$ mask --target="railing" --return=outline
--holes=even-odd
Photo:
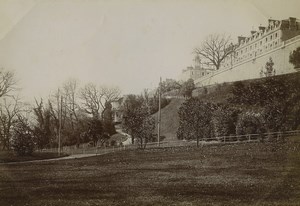
[[[199,145],[203,146],[207,145],[216,144],[228,144],[245,143],[271,141],[281,141],[288,137],[300,135],[300,130],[292,130],[294,131],[277,132],[256,134],[234,135],[228,136],[224,136],[209,138],[204,139],[199,141]],[[126,150],[137,149],[141,146],[138,143],[133,145],[112,146],[106,147],[107,146],[95,147],[87,147],[83,148],[69,147],[63,147],[62,152],[70,155],[75,154],[92,154],[99,155],[116,152],[117,151]],[[173,141],[163,141],[159,143],[155,142],[147,143],[146,148],[161,148],[184,147],[190,147],[198,145],[196,140],[175,140]],[[56,148],[52,148],[50,149],[45,149],[41,152],[56,152],[59,150]]]

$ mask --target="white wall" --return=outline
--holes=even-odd
[[[215,71],[212,75],[208,75],[204,77],[200,78],[195,81],[196,86],[200,87],[201,86],[205,86],[217,83],[232,82],[242,80],[260,78],[260,72],[263,67],[265,72],[265,66],[271,56],[274,63],[273,67],[275,70],[277,75],[289,73],[296,72],[293,65],[289,63],[289,56],[291,52],[300,46],[300,35],[299,35],[289,40],[284,42],[276,48],[268,51],[263,54],[239,64],[234,65],[232,68],[219,70],[220,71]]]

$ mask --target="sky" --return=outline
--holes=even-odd
[[[157,0],[17,0],[0,0],[0,67],[14,72],[23,97],[29,99],[44,97],[55,90],[70,78],[79,80],[81,85],[92,82],[98,85],[119,86],[123,94],[140,93],[146,88],[153,88],[157,86],[160,77],[177,79],[183,69],[193,64],[193,49],[200,45],[207,35],[217,33],[230,35],[235,42],[238,35],[247,36],[260,25],[266,25],[269,18],[276,19],[286,19],[291,16],[299,18],[300,0]]]

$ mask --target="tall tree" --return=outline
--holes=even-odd
[[[126,132],[130,134],[132,138],[132,143],[134,143],[136,138],[139,140],[140,146],[141,148],[145,148],[146,144],[151,137],[154,129],[154,120],[151,116],[151,114],[149,106],[147,99],[147,92],[145,92],[145,98],[141,95],[128,95],[123,104],[123,110],[124,114],[123,125],[126,131]]]
[[[222,62],[223,62],[225,58],[234,52],[236,48],[231,42],[231,40],[230,36],[226,36],[224,33],[223,35],[217,34],[210,34],[205,40],[200,47],[196,48],[195,48],[194,52],[210,62],[211,63],[216,67],[216,70],[219,70]]]
[[[51,117],[50,108],[44,105],[42,98],[39,102],[36,99],[36,105],[33,109],[36,118],[36,122],[34,127],[33,130],[34,135],[35,135],[37,146],[40,150],[48,146],[50,146],[50,143],[52,143],[54,134],[53,136],[53,133],[52,135],[53,127],[51,123]]]
[[[12,129],[18,118],[18,115],[21,111],[21,106],[22,106],[19,98],[14,96],[9,99],[4,99],[0,104],[0,143],[2,144],[2,148],[5,150],[10,150],[11,136]]]

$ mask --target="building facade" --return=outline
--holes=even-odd
[[[236,46],[237,48],[235,52],[228,56],[227,56],[219,70],[215,70],[208,75],[199,78],[195,80],[196,86],[204,86],[219,83],[259,78],[263,77],[266,73],[266,63],[271,60],[274,64],[274,75],[277,75],[296,72],[293,65],[289,63],[289,56],[291,52],[300,46],[300,22],[295,18],[291,17],[288,19],[279,21],[270,19],[267,27],[260,26],[257,31],[251,31],[250,37],[238,37],[238,42]]]
[[[207,75],[208,75],[214,70],[213,66],[207,63],[202,63],[200,57],[197,55],[194,60],[194,66],[190,66],[183,70],[182,71],[180,78],[181,79],[179,80],[184,82],[188,80],[189,79],[193,79],[195,82],[195,80]]]

